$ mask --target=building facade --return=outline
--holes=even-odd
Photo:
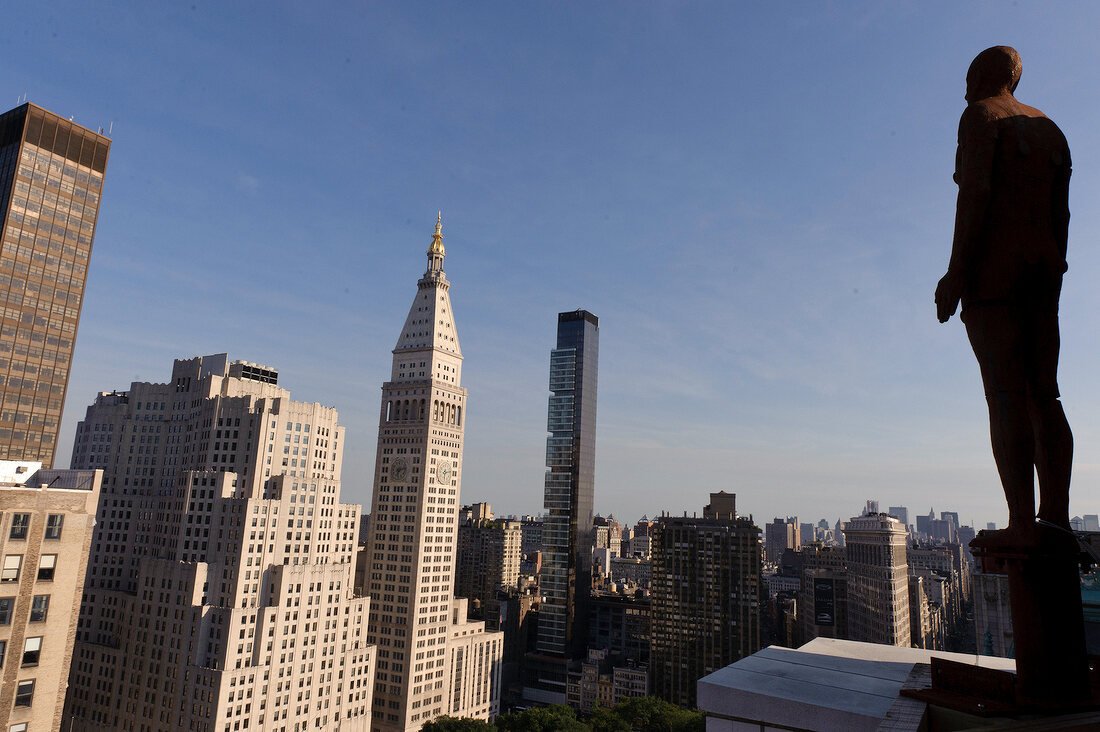
[[[772,523],[766,524],[765,535],[765,552],[767,563],[778,563],[786,550],[798,548],[796,536],[798,525],[788,517],[787,519],[775,518]]]
[[[353,576],[359,506],[341,503],[340,469],[345,439],[334,408],[292,400],[273,369],[214,355],[176,361],[167,383],[133,383],[127,392],[101,393],[77,427],[72,464],[77,469],[102,469],[104,477],[82,600],[63,729],[132,732],[178,729],[206,732],[252,729],[285,732],[308,729],[369,730],[375,651],[367,642],[368,599],[353,594]]]
[[[540,609],[537,650],[548,659],[560,659],[561,663],[543,663],[537,684],[564,702],[566,689],[565,660],[585,659],[588,606],[592,583],[593,519],[596,411],[599,337],[598,317],[584,310],[559,313],[556,348],[551,351],[548,413],[543,538],[544,554],[539,586],[544,599]]]
[[[63,705],[77,625],[77,619],[102,477],[102,471],[42,470],[40,462],[0,461],[0,556],[4,561],[0,580],[0,729],[35,732],[61,729]]]
[[[989,573],[983,572],[979,566],[974,570],[972,579],[974,596],[973,608],[975,624],[976,647],[979,654],[983,655],[1003,657],[1014,657],[1015,653],[1008,576],[1003,574]]]
[[[382,388],[368,552],[371,604],[370,639],[379,648],[372,720],[374,730],[416,730],[433,718],[444,714],[491,719],[498,706],[503,640],[500,633],[485,633],[484,623],[466,621],[466,604],[454,601],[457,520],[463,464],[463,442],[467,391],[461,386],[462,357],[443,266],[445,255],[440,216],[427,254],[428,264],[393,352],[391,375]],[[480,686],[466,694],[471,678]]]
[[[798,604],[800,642],[808,642],[818,637],[838,638],[843,639],[848,637],[846,548],[837,546],[826,546],[818,542],[813,542],[802,548],[802,578]]]
[[[848,638],[852,640],[905,647],[910,647],[911,641],[908,567],[906,555],[906,531],[899,521],[885,514],[872,514],[853,518],[847,523],[844,530],[846,546],[847,582]]]
[[[650,661],[654,695],[681,706],[695,707],[697,679],[757,651],[760,646],[761,557],[758,527],[746,518],[660,517],[653,533],[651,613],[652,635]]]
[[[521,552],[521,525],[519,521],[495,520],[488,503],[479,503],[462,508],[457,534],[458,542],[456,566],[455,596],[470,599],[470,616],[484,620],[488,630],[500,630],[500,604],[498,592],[518,587]]]
[[[24,104],[0,116],[0,219],[3,223],[0,268],[0,459],[40,461],[48,468],[52,466],[65,397],[111,140],[33,104]]]

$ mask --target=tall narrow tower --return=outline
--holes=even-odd
[[[374,731],[416,730],[431,719],[442,714],[488,718],[495,715],[499,700],[500,664],[503,652],[502,633],[484,633],[484,622],[467,623],[465,602],[453,599],[466,392],[461,386],[462,359],[443,266],[445,254],[440,215],[427,254],[428,264],[393,353],[391,378],[383,383],[369,542],[371,612],[369,636],[379,649],[372,723]]]
[[[598,318],[587,311],[578,309],[558,315],[557,346],[551,353],[546,457],[544,543],[545,553],[540,588],[545,599],[541,606],[537,647],[540,654],[566,660],[584,657],[586,649],[586,634],[591,583],[591,564],[594,539],[593,523],[595,439],[598,356]],[[538,687],[565,694],[565,664],[559,664],[558,673],[540,673]],[[542,667],[552,671],[554,665]]]

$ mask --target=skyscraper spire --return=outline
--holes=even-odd
[[[441,211],[438,211],[437,221],[431,244],[428,251],[428,255],[437,254],[445,256],[445,249],[442,242],[443,237],[442,232],[442,224]]]
[[[424,276],[429,277],[435,275],[442,275],[442,267],[446,252],[443,243],[441,210],[437,216],[437,221],[431,244],[427,252],[427,256],[429,261],[427,270]]]

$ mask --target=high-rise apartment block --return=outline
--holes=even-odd
[[[0,729],[48,732],[61,729],[63,705],[77,625],[77,619],[102,477],[101,471],[42,470],[40,462],[0,461],[0,557],[4,563],[0,575]]]
[[[455,596],[469,599],[471,605],[478,603],[477,614],[490,630],[500,630],[500,606],[499,591],[514,588],[518,585],[521,554],[521,524],[517,521],[495,520],[488,503],[477,503],[462,509],[457,531],[458,543],[456,567]]]
[[[761,531],[750,520],[722,511],[714,517],[661,517],[653,530],[651,614],[652,638],[650,661],[654,695],[683,706],[695,706],[696,682],[702,677],[758,650],[760,646],[760,590],[761,561],[759,537]],[[732,496],[725,500],[718,494],[711,494],[711,507],[732,501]]]
[[[47,467],[52,466],[62,413],[111,140],[35,105],[24,104],[0,116],[0,219],[3,223],[0,262],[0,459],[40,461]]]
[[[127,392],[100,393],[77,427],[72,463],[75,469],[103,469],[104,479],[82,602],[65,715],[65,730],[190,730],[204,732],[250,729],[278,732],[369,729],[375,654],[367,639],[368,599],[353,594],[353,571],[360,506],[340,503],[340,474],[345,438],[334,408],[292,400],[273,369],[216,355],[175,361],[168,383],[133,383]]]
[[[771,563],[778,563],[786,549],[796,549],[798,545],[796,536],[798,528],[797,523],[789,517],[787,519],[775,518],[772,523],[766,525],[765,534],[765,552],[767,561]]]
[[[391,376],[382,389],[368,553],[371,606],[370,637],[378,649],[372,730],[418,730],[424,723],[440,715],[491,719],[499,708],[503,640],[500,632],[485,633],[484,622],[468,622],[466,603],[453,597],[460,488],[463,466],[463,442],[467,392],[461,385],[462,357],[449,296],[450,285],[443,270],[445,254],[440,218],[427,253],[428,264],[393,352]]]
[[[898,520],[884,514],[871,514],[850,519],[845,527],[847,582],[848,638],[852,640],[908,647],[911,641],[908,567],[906,555],[907,532]]]
[[[594,476],[599,333],[598,318],[587,310],[559,313],[556,348],[551,351],[546,459],[543,541],[545,551],[540,578],[542,596],[537,643],[538,653],[563,662],[543,664],[537,684],[555,696],[544,699],[564,701],[566,690],[565,660],[586,658],[586,636],[592,579]]]

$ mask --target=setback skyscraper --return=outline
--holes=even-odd
[[[592,579],[594,476],[599,334],[598,318],[589,311],[579,310],[559,313],[556,348],[551,351],[546,459],[543,542],[545,550],[540,578],[542,599],[536,650],[544,656],[562,662],[540,664],[537,685],[565,699],[567,678],[565,660],[586,658],[586,640]]]
[[[432,718],[442,715],[490,719],[499,707],[503,634],[485,632],[483,622],[467,622],[467,602],[453,598],[458,516],[467,392],[461,385],[462,357],[449,296],[449,283],[443,270],[445,254],[440,218],[427,253],[428,268],[417,284],[417,293],[393,352],[391,375],[382,387],[375,475],[368,545],[371,642],[378,644],[378,661],[371,729],[386,732],[416,730]]]
[[[40,461],[48,468],[52,466],[62,413],[111,140],[32,104],[24,104],[0,116],[0,216],[3,238],[0,266],[0,459]]]
[[[305,729],[356,732],[369,729],[375,650],[367,641],[368,599],[353,594],[353,576],[360,505],[340,504],[344,432],[334,408],[292,400],[273,369],[245,362],[231,362],[225,353],[175,361],[169,383],[133,383],[129,391],[101,393],[77,427],[72,464],[79,469],[103,468],[104,476],[66,701],[65,730],[184,730],[206,732],[243,729],[288,732]]]

